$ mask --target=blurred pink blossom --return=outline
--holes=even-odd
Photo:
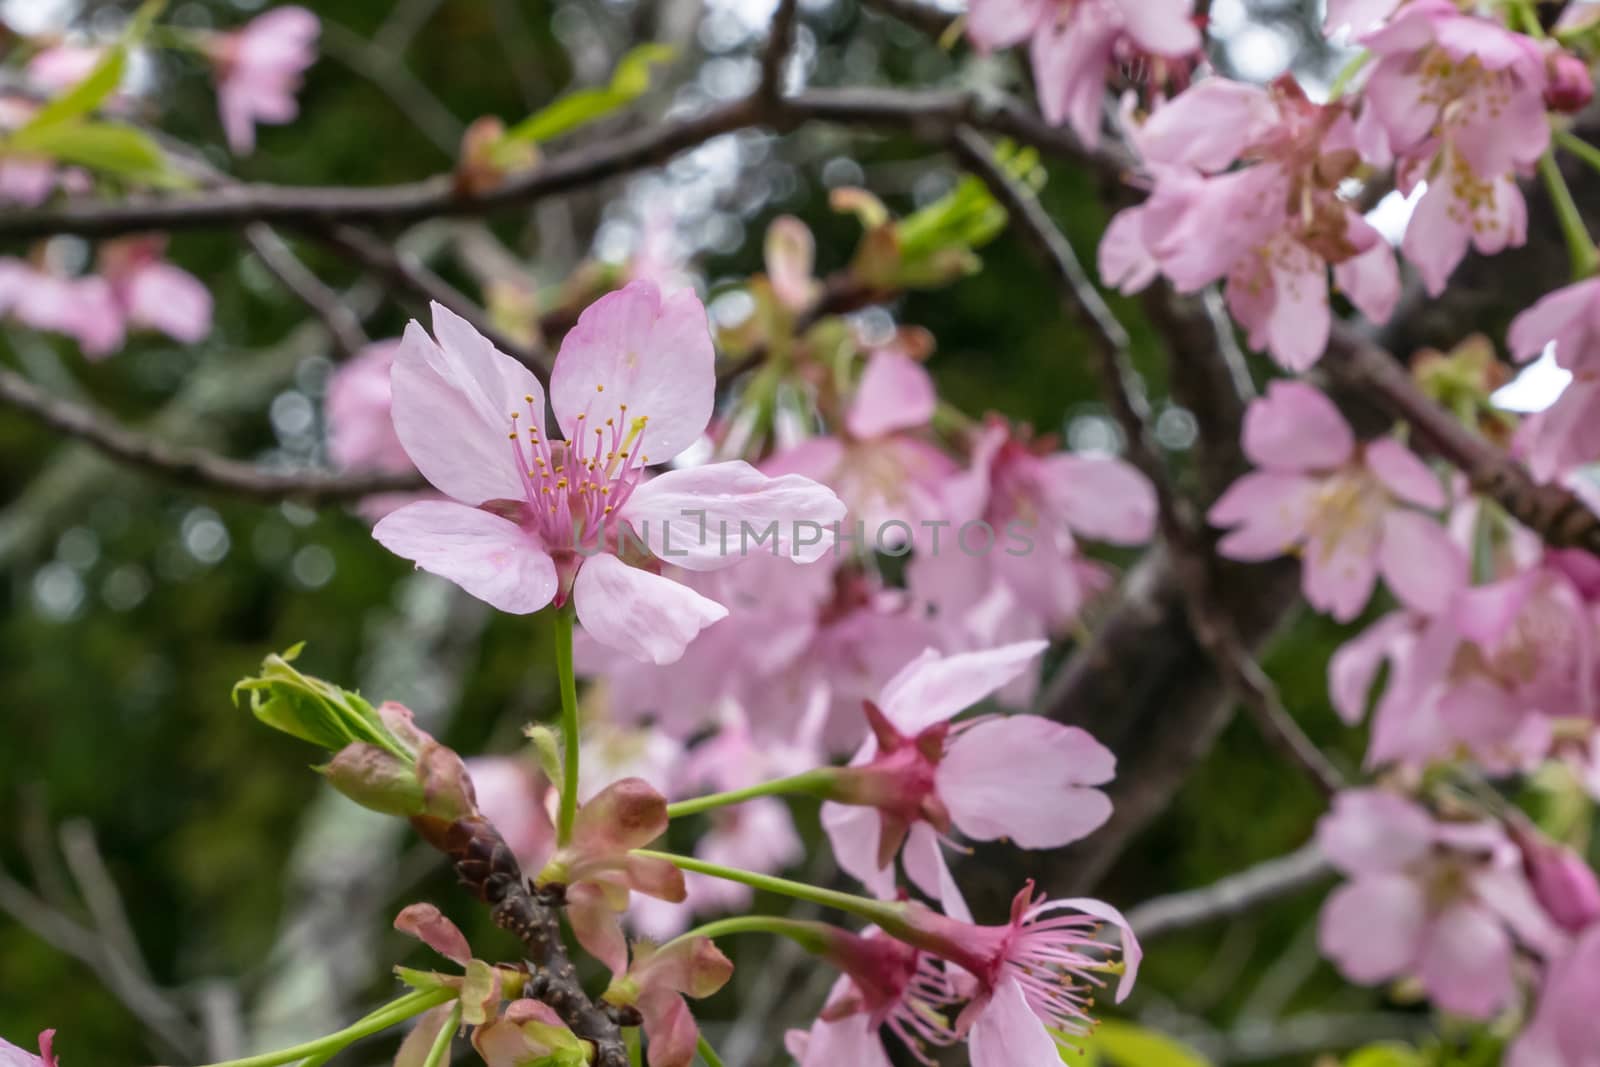
[[[302,6],[287,6],[271,9],[233,32],[215,36],[208,48],[215,67],[220,114],[229,145],[236,154],[247,155],[255,146],[254,124],[284,124],[294,119],[299,110],[295,96],[301,86],[304,72],[316,59],[314,43],[321,29],[317,16]]]

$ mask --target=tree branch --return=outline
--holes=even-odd
[[[352,357],[370,342],[358,318],[343,302],[339,294],[325,284],[302,263],[280,236],[271,227],[257,223],[245,227],[245,238],[252,250],[275,279],[302,302],[322,321],[339,352],[346,358]]]
[[[1339,382],[1362,391],[1392,415],[1408,424],[1420,443],[1462,471],[1476,490],[1496,500],[1509,514],[1542,537],[1550,546],[1580,548],[1600,556],[1600,518],[1572,492],[1557,484],[1538,484],[1522,465],[1504,451],[1469,429],[1419,388],[1401,363],[1385,350],[1366,340],[1349,324],[1337,324],[1320,367]]]
[[[757,98],[769,107],[777,104],[783,95],[785,68],[791,53],[797,18],[798,0],[779,0],[770,25],[768,38],[762,58],[760,80],[757,91]]]
[[[272,471],[253,464],[224,458],[203,450],[178,447],[125,427],[103,412],[48,394],[10,369],[0,368],[0,402],[45,426],[89,444],[101,452],[179,484],[216,489],[248,497],[273,500],[291,498],[313,503],[355,499],[376,493],[415,491],[425,486],[417,474],[337,474],[312,471]]]
[[[773,102],[752,96],[726,103],[696,115],[631,131],[610,140],[584,144],[544,160],[493,189],[473,195],[457,190],[454,174],[441,174],[413,183],[363,188],[234,184],[178,195],[145,194],[118,200],[81,200],[47,208],[9,212],[0,217],[0,238],[35,238],[63,232],[98,238],[153,229],[176,230],[238,226],[257,221],[323,229],[338,223],[409,222],[431,217],[475,215],[592,185],[596,182],[665,161],[716,136],[763,123],[785,131],[812,120],[862,126],[942,141],[959,125],[968,125],[1035,146],[1044,152],[1076,161],[1103,176],[1120,178],[1134,163],[1124,151],[1110,147],[1090,152],[1069,131],[1053,128],[1013,98],[968,92],[846,89],[815,90]]]
[[[1153,898],[1131,909],[1126,916],[1139,937],[1145,939],[1239,915],[1260,905],[1321,883],[1331,876],[1332,868],[1314,845],[1309,844],[1295,851],[1257,865],[1201,888]]]

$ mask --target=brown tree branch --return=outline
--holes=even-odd
[[[1130,361],[1130,339],[1089,278],[1068,241],[1038,201],[1006,172],[982,136],[970,128],[958,128],[950,144],[965,165],[983,180],[1008,213],[1013,224],[1043,260],[1061,292],[1065,306],[1087,331],[1110,409],[1126,437],[1128,459],[1149,478],[1159,498],[1159,522],[1184,593],[1187,611],[1197,639],[1212,655],[1231,689],[1256,721],[1264,736],[1327,794],[1342,788],[1343,777],[1304,733],[1283,704],[1272,682],[1261,669],[1213,591],[1216,583],[1204,530],[1190,503],[1171,489],[1165,463],[1147,431],[1147,405]]]
[[[548,1004],[577,1035],[595,1043],[594,1067],[628,1067],[629,1059],[616,1019],[589,999],[582,986],[561,935],[558,900],[548,899],[530,889],[510,848],[489,822],[480,816],[448,823],[419,816],[412,820],[422,837],[451,859],[462,884],[490,907],[495,924],[519,937],[534,967],[525,993]]]
[[[783,95],[785,70],[793,48],[798,6],[797,0],[779,0],[770,24],[768,37],[762,57],[760,81],[756,92],[757,98],[769,107],[778,104]]]
[[[1131,168],[1133,159],[1115,147],[1089,152],[1069,131],[1053,128],[1013,98],[957,91],[915,91],[884,89],[812,90],[773,102],[754,95],[714,107],[697,115],[630,131],[608,141],[589,143],[547,158],[491,190],[472,195],[457,190],[454,174],[440,174],[417,182],[365,188],[233,184],[177,195],[145,194],[118,200],[84,200],[0,215],[0,238],[35,238],[62,232],[97,238],[147,230],[176,230],[238,226],[257,221],[323,229],[338,223],[365,224],[414,221],[430,217],[475,215],[540,199],[663,162],[718,135],[765,123],[783,131],[813,120],[906,133],[940,143],[960,124],[1031,144],[1046,153],[1078,161],[1102,176],[1119,177]]]
[[[1600,518],[1572,492],[1557,484],[1538,484],[1522,465],[1504,451],[1467,427],[1420,389],[1400,362],[1345,323],[1335,327],[1328,351],[1319,366],[1340,383],[1359,390],[1397,418],[1405,422],[1424,446],[1465,473],[1474,489],[1496,500],[1509,514],[1542,537],[1550,546],[1580,548],[1600,556]]]
[[[376,493],[414,491],[425,487],[417,474],[338,474],[309,471],[273,471],[254,464],[222,458],[207,451],[174,446],[126,427],[102,412],[46,393],[14,371],[0,367],[0,402],[49,428],[85,442],[114,458],[183,485],[222,490],[247,497],[270,500],[291,498],[313,503],[355,499]]]
[[[246,241],[268,271],[287,290],[299,299],[322,321],[340,354],[346,358],[352,357],[370,342],[358,318],[345,304],[339,294],[324,283],[302,263],[280,236],[269,226],[257,223],[246,226],[244,233]]]

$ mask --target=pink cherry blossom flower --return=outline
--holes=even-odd
[[[1600,279],[1589,279],[1553,292],[1516,317],[1507,336],[1513,356],[1522,362],[1535,358],[1552,345],[1557,363],[1574,377],[1552,406],[1527,418],[1519,428],[1515,444],[1535,477],[1543,481],[1556,481],[1573,468],[1600,458],[1600,379]]]
[[[1415,973],[1440,1009],[1473,1018],[1490,1018],[1507,1005],[1515,992],[1512,965],[1516,940],[1539,953],[1557,950],[1563,939],[1543,914],[1521,872],[1515,847],[1491,824],[1439,823],[1413,802],[1378,788],[1343,792],[1317,827],[1317,844],[1334,865],[1352,879],[1329,897],[1321,914],[1319,936],[1322,952],[1353,982],[1372,985]]]
[[[1550,129],[1545,110],[1546,66],[1538,43],[1489,19],[1463,13],[1452,0],[1411,0],[1383,26],[1360,39],[1377,58],[1364,87],[1364,103],[1397,160],[1397,187],[1408,196],[1422,181],[1428,184],[1407,228],[1402,247],[1432,295],[1438,295],[1470,245],[1485,255],[1523,244],[1526,236],[1526,207],[1515,177],[1529,173],[1550,144]]]
[[[619,917],[627,908],[631,890],[674,902],[682,902],[686,893],[683,874],[667,860],[631,855],[664,833],[668,823],[665,798],[642,779],[628,778],[608,786],[579,808],[570,842],[558,850],[535,879],[536,886],[565,886],[568,916],[576,937],[588,952],[620,975],[627,968],[627,948]]]
[[[105,279],[94,274],[72,277],[19,260],[0,257],[0,314],[7,314],[30,329],[60,333],[76,340],[86,357],[93,360],[103,358],[119,350],[125,340],[124,315],[115,292]]]
[[[1144,288],[1160,273],[1186,293],[1226,278],[1226,299],[1235,318],[1248,330],[1250,345],[1267,351],[1288,370],[1304,370],[1321,358],[1331,326],[1327,273],[1363,314],[1380,323],[1388,318],[1398,297],[1399,279],[1391,248],[1341,193],[1341,183],[1359,163],[1355,127],[1345,106],[1313,104],[1294,80],[1285,76],[1268,89],[1220,79],[1201,82],[1163,106],[1130,133],[1156,183],[1148,202],[1120,213],[1108,229],[1099,252],[1101,276],[1127,293]]]
[[[1171,62],[1185,60],[1202,46],[1192,0],[972,0],[966,29],[977,46],[985,50],[1009,47],[1029,40],[1041,110],[1052,124],[1068,124],[1090,148],[1098,144],[1106,87],[1116,62],[1146,55]]]
[[[868,701],[865,706],[874,734],[849,767],[841,769],[832,802],[823,805],[822,820],[840,865],[882,897],[894,893],[893,858],[905,843],[907,874],[928,895],[941,900],[949,880],[938,841],[953,828],[976,840],[1009,839],[1023,848],[1055,848],[1087,835],[1110,817],[1110,800],[1097,788],[1114,777],[1115,757],[1083,730],[1031,715],[981,717],[952,726],[949,720],[1021,674],[1045,647],[1044,642],[1031,642],[945,657],[929,651],[902,670],[883,690],[880,707]]]
[[[401,343],[397,338],[372,343],[335,369],[328,383],[326,398],[329,455],[335,464],[346,469],[389,471],[399,473],[415,469],[395,429],[392,414],[391,368]]]
[[[1085,1036],[1093,1027],[1090,1008],[1095,990],[1105,985],[1107,946],[1097,937],[1104,923],[1116,927],[1120,937],[1122,973],[1115,998],[1120,1002],[1133,990],[1143,953],[1128,922],[1117,909],[1093,899],[1036,900],[1032,881],[1015,896],[1009,923],[995,926],[976,925],[964,919],[941,915],[920,904],[910,903],[907,930],[896,930],[896,936],[959,967],[972,978],[971,999],[956,1023],[957,1033],[968,1035],[972,1067],[1009,1067],[1056,1062],[1073,1037]]]
[[[1219,544],[1220,554],[1237,560],[1263,560],[1295,551],[1303,559],[1303,591],[1313,606],[1340,621],[1352,620],[1367,601],[1379,572],[1401,601],[1422,611],[1437,610],[1465,580],[1465,559],[1438,522],[1410,506],[1439,510],[1447,501],[1438,479],[1418,457],[1390,437],[1359,446],[1346,420],[1323,394],[1305,383],[1276,381],[1248,409],[1244,425],[1243,450],[1259,469],[1238,479],[1213,506],[1208,517],[1214,525],[1232,528]]]
[[[1432,616],[1388,615],[1339,650],[1330,663],[1330,685],[1336,710],[1352,725],[1364,716],[1368,694],[1384,661],[1390,664],[1389,678],[1375,709],[1367,765],[1377,766],[1392,762],[1419,767],[1465,749],[1491,774],[1530,770],[1551,751],[1554,718],[1575,714],[1592,716],[1596,661],[1593,613],[1580,591],[1554,559],[1519,565],[1508,577],[1455,591]]]
[[[874,929],[859,935],[827,926],[821,933],[823,944],[818,956],[844,973],[830,992],[822,1011],[808,1031],[791,1031],[785,1042],[802,1067],[831,1067],[841,1064],[863,1067],[888,1067],[890,1061],[879,1031],[887,1027],[921,1062],[931,1063],[924,1046],[950,1046],[960,1040],[949,1011],[962,998],[935,956]]]
[[[1110,583],[1105,567],[1081,556],[1077,536],[1122,545],[1144,544],[1152,535],[1156,509],[1154,491],[1141,473],[1118,458],[1049,451],[1048,442],[1032,442],[997,419],[975,435],[969,469],[948,480],[944,492],[946,520],[918,536],[918,550],[908,568],[908,584],[918,597],[936,606],[941,619],[959,618],[980,609],[997,585],[1006,587],[1018,606],[1054,628],[1074,621],[1092,596]]]
[[[815,436],[777,454],[762,466],[766,474],[802,475],[832,487],[843,500],[865,548],[899,549],[922,523],[940,518],[939,486],[955,469],[949,457],[917,432],[925,430],[937,409],[937,393],[931,377],[923,366],[899,348],[878,349],[869,359],[845,418],[845,436]]]
[[[98,251],[98,271],[109,286],[128,328],[157,330],[180,342],[192,344],[202,340],[211,331],[213,303],[210,292],[196,277],[160,258],[167,240],[162,235],[146,235],[103,242]]]
[[[40,1033],[38,1039],[39,1055],[32,1054],[0,1038],[0,1067],[57,1067],[57,1062],[52,1052],[52,1048],[56,1031],[51,1029]]]
[[[295,96],[302,83],[304,71],[315,62],[315,41],[320,31],[320,20],[310,11],[300,6],[283,6],[256,17],[239,30],[215,36],[208,48],[215,67],[220,114],[230,148],[238,155],[249,154],[255,146],[254,124],[282,124],[292,121],[298,112]]]
[[[602,998],[609,1004],[638,1007],[648,1044],[648,1067],[689,1067],[694,1057],[699,1030],[683,998],[703,999],[719,991],[733,974],[733,965],[708,937],[682,938],[659,948],[641,942],[633,946],[633,959],[625,974],[614,978]]]
[[[392,369],[395,428],[406,451],[426,479],[452,500],[415,502],[387,515],[373,531],[378,542],[503,611],[521,615],[571,600],[586,631],[598,641],[642,660],[672,663],[703,628],[726,615],[725,607],[656,572],[662,559],[688,570],[713,570],[739,562],[744,527],[774,527],[769,550],[811,563],[829,550],[820,532],[843,517],[843,507],[830,491],[801,476],[768,477],[739,461],[673,470],[646,480],[645,467],[678,455],[701,435],[710,417],[715,389],[712,348],[703,307],[690,290],[663,299],[653,283],[635,282],[591,304],[565,339],[551,376],[551,396],[564,442],[546,434],[543,390],[531,373],[446,309],[434,304],[435,343],[416,322],[408,326]]]
[[[1530,1023],[1510,1046],[1505,1067],[1600,1067],[1600,1014],[1594,1009],[1600,1002],[1600,924],[1589,928],[1570,949],[1552,964],[1544,977],[1536,1010]]]

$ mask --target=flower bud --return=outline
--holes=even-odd
[[[1571,114],[1581,111],[1593,98],[1595,89],[1592,73],[1584,61],[1566,51],[1555,51],[1547,57],[1548,80],[1544,95],[1545,104],[1552,111]]]
[[[456,191],[464,195],[479,196],[500,186],[508,174],[534,165],[538,159],[537,148],[527,141],[508,139],[503,121],[491,116],[484,116],[474,121],[463,134],[460,156],[455,175]]]
[[[804,311],[817,297],[820,287],[813,275],[815,256],[815,241],[810,231],[800,219],[786,215],[774,220],[766,234],[764,253],[766,269],[774,293],[780,302],[792,312]]]
[[[1540,904],[1557,924],[1571,932],[1581,931],[1600,919],[1600,880],[1584,860],[1569,848],[1529,832],[1517,835],[1517,842],[1522,852],[1524,869]]]
[[[319,770],[338,791],[362,806],[385,814],[409,817],[424,811],[424,791],[411,762],[398,758],[388,751],[367,743],[354,743],[340,750],[333,760]]]

